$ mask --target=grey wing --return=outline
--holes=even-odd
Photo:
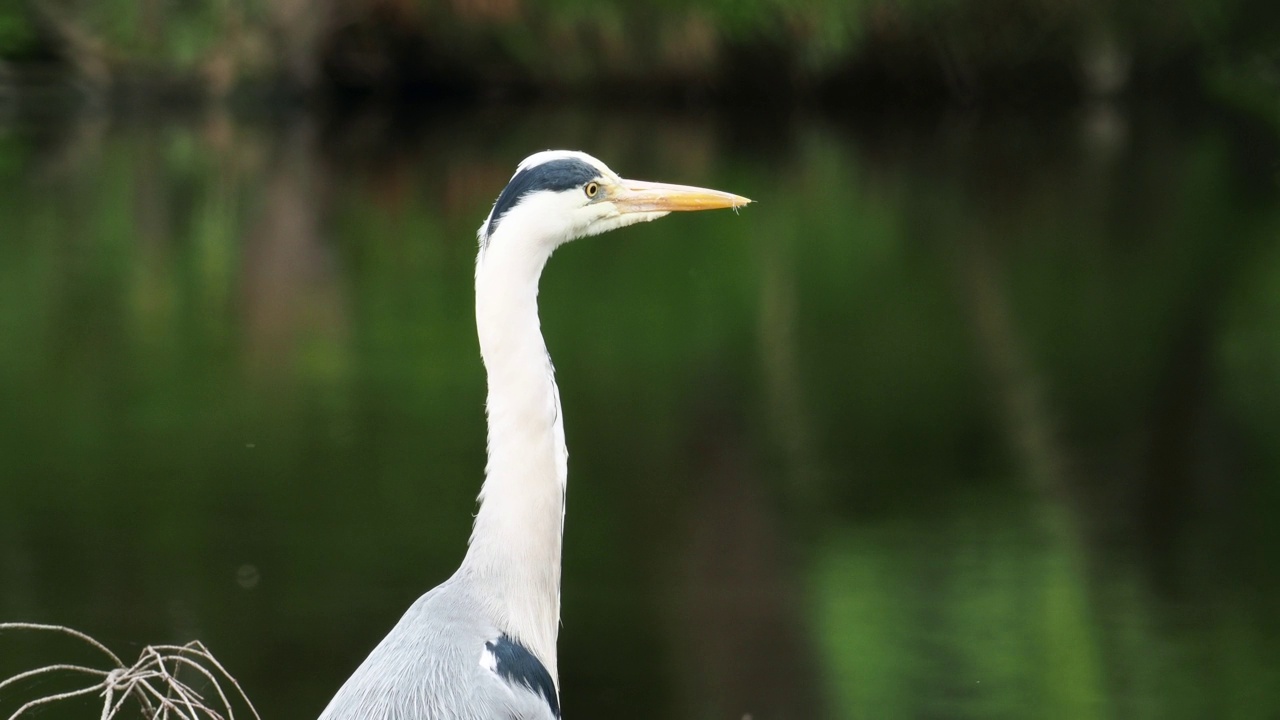
[[[446,583],[419,599],[345,683],[320,716],[320,720],[560,720],[556,688],[544,665],[526,648],[479,619],[479,610],[466,594]]]
[[[485,643],[481,665],[484,670],[494,673],[498,680],[518,698],[522,709],[517,717],[537,720],[561,717],[556,688],[550,674],[544,665],[529,649],[509,636],[503,634]]]

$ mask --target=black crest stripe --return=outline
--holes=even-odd
[[[549,672],[537,657],[517,641],[504,634],[495,641],[486,642],[486,647],[496,659],[496,671],[501,678],[511,683],[517,683],[540,695],[548,704],[555,719],[561,717],[555,687]]]
[[[574,158],[560,158],[528,167],[518,171],[501,193],[494,205],[486,231],[486,237],[492,237],[503,217],[525,196],[531,193],[546,190],[556,192],[580,187],[600,175],[600,171],[587,162]]]

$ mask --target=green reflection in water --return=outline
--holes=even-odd
[[[1170,122],[1167,113],[1106,109],[1074,119],[858,123],[845,130],[805,120],[755,131],[718,119],[524,111],[448,114],[403,137],[374,116],[342,125],[247,125],[216,116],[195,121],[73,122],[0,134],[0,618],[69,623],[126,650],[144,642],[206,640],[269,717],[311,717],[413,598],[449,574],[461,556],[484,460],[483,382],[470,311],[475,229],[519,158],[541,147],[584,147],[630,176],[728,188],[761,201],[742,213],[672,218],[564,248],[542,284],[543,326],[559,372],[571,457],[561,657],[566,712],[582,717],[1268,717],[1280,707],[1280,589],[1273,569],[1280,540],[1268,517],[1278,500],[1280,218],[1273,177],[1255,169],[1276,147],[1246,143],[1217,119]],[[55,650],[16,643],[0,653],[0,671]]]

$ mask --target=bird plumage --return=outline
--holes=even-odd
[[[698,188],[624,180],[595,158],[575,151],[545,151],[523,160],[478,232],[479,248],[475,275],[477,333],[487,376],[488,461],[468,550],[458,570],[448,580],[418,599],[345,683],[320,716],[320,720],[552,720],[560,717],[556,643],[559,620],[561,555],[568,456],[554,371],[541,333],[537,307],[539,277],[552,252],[564,242],[664,216],[670,211],[737,207],[750,201],[737,196]]]
[[[322,720],[550,720],[561,717],[554,681],[535,656],[487,618],[487,604],[467,581],[455,576],[418,599],[370,654],[320,715]],[[497,647],[504,651],[501,657],[494,653]]]

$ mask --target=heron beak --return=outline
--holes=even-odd
[[[680,185],[623,179],[616,187],[611,200],[621,213],[692,211],[742,207],[752,202],[749,198],[711,189]]]

